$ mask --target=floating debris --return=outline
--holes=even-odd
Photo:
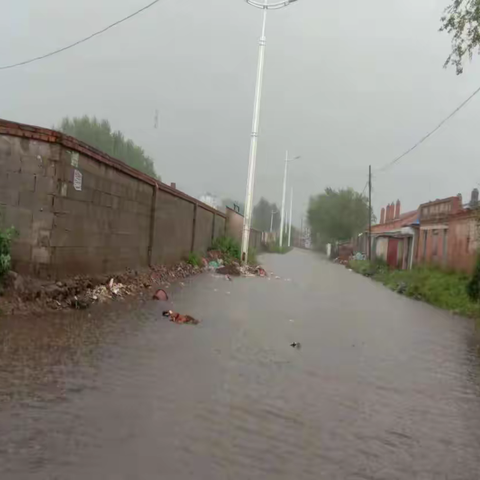
[[[290,344],[291,347],[297,349],[301,349],[302,346],[300,342],[292,342],[294,343]]]
[[[168,310],[170,311],[165,311],[163,312],[163,316],[169,318],[171,322],[179,324],[191,324],[196,325],[200,323],[200,321],[188,315],[184,315]]]

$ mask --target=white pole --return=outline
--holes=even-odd
[[[248,171],[244,218],[244,225],[242,237],[242,260],[245,264],[248,259],[248,252],[251,221],[253,206],[253,199],[256,163],[259,128],[261,100],[262,92],[265,57],[266,36],[267,4],[267,0],[265,0],[265,6],[264,10],[262,32],[259,43],[259,51],[257,73],[252,129]]]
[[[291,189],[290,208],[290,220],[288,238],[288,247],[292,246],[291,245],[291,241],[292,225],[293,205],[293,186]]]
[[[286,151],[285,164],[283,184],[282,202],[281,211],[280,239],[279,242],[280,247],[284,246],[283,245],[283,240],[285,221],[285,213],[286,191],[287,182],[288,166],[288,151]]]
[[[270,233],[274,232],[273,231],[273,221],[274,211],[272,210],[271,216],[271,220]]]

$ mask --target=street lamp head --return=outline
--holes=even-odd
[[[288,6],[292,3],[293,3],[299,0],[288,0],[278,1],[274,3],[269,4],[267,0],[265,2],[261,2],[254,0],[245,0],[248,4],[255,7],[260,9],[264,9],[273,10],[283,8]]]

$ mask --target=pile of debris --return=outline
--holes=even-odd
[[[160,286],[167,288],[172,283],[202,272],[204,270],[182,262],[171,267],[159,266],[141,270],[128,270],[113,277],[105,275],[95,276],[77,276],[64,281],[50,282],[20,275],[14,272],[9,272],[4,282],[5,286],[4,290],[0,292],[0,309],[5,314],[28,313],[40,313],[46,310],[79,309],[85,309],[95,303],[102,303],[116,299],[122,299],[139,294],[143,295],[143,291]]]
[[[130,269],[114,276],[109,275],[91,276],[78,276],[59,282],[46,281],[22,276],[14,272],[9,272],[5,281],[5,288],[0,290],[0,312],[5,314],[28,313],[40,313],[46,310],[79,309],[85,309],[96,303],[101,303],[143,294],[146,290],[162,288],[168,289],[171,283],[179,281],[207,270],[223,275],[229,280],[236,276],[257,276],[264,277],[268,275],[262,267],[241,266],[238,262],[223,261],[221,252],[211,251],[202,261],[204,267],[198,267],[182,262],[170,267],[162,266],[157,266],[142,270]]]

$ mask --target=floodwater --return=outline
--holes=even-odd
[[[173,288],[174,308],[204,320],[200,326],[178,326],[161,317],[163,305],[153,302],[120,303],[79,313],[65,313],[50,318],[0,319],[0,479],[5,480],[45,479],[52,480],[224,479],[427,480],[472,480],[480,478],[480,359],[473,322],[394,294],[378,284],[325,261],[312,252],[295,251],[285,256],[272,255],[263,257],[264,265],[282,278],[243,278],[230,281],[207,274]],[[289,346],[294,340],[302,344],[300,351]]]

